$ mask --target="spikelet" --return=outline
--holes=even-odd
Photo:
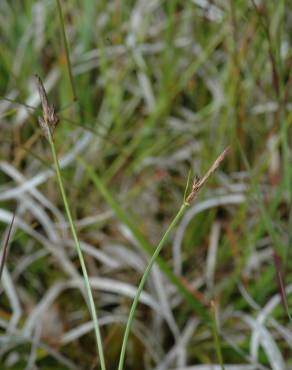
[[[38,117],[38,120],[41,128],[44,135],[48,140],[49,137],[49,130],[52,136],[52,134],[59,121],[58,117],[56,113],[53,105],[49,105],[47,95],[43,84],[42,81],[38,75],[35,75],[37,82],[37,87],[41,102],[42,105],[43,117]]]

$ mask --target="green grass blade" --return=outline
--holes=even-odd
[[[15,219],[15,215],[16,211],[14,211],[13,214],[9,227],[8,232],[4,241],[4,243],[1,251],[2,253],[2,255],[0,261],[0,279],[1,279],[5,264],[7,256],[8,248],[10,240],[10,237],[13,225]]]
[[[74,81],[71,63],[69,54],[69,50],[68,41],[66,36],[64,20],[61,4],[61,0],[56,0],[57,4],[59,18],[61,31],[63,42],[65,53],[67,66],[70,83],[72,91],[73,99],[75,101],[77,101],[77,95]]]
[[[222,353],[221,349],[221,345],[220,340],[218,328],[217,317],[216,307],[214,301],[211,302],[212,320],[212,326],[214,339],[216,352],[219,363],[221,367],[221,370],[225,370]]]
[[[275,246],[283,253],[284,248],[283,244],[278,235],[276,231],[274,226],[273,221],[270,216],[268,211],[267,211],[263,202],[259,184],[255,183],[251,167],[249,163],[246,155],[239,141],[237,139],[237,144],[244,164],[249,175],[251,183],[255,190],[255,199],[258,205],[266,231],[271,237]]]

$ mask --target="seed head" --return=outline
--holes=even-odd
[[[37,87],[41,102],[42,106],[43,116],[38,118],[39,123],[43,133],[48,139],[49,134],[48,130],[50,130],[51,134],[52,134],[59,120],[53,105],[49,105],[47,95],[43,84],[42,81],[38,75],[35,75],[36,79]]]
[[[229,147],[227,147],[217,158],[213,163],[205,175],[201,178],[196,176],[193,182],[192,188],[187,198],[186,199],[186,203],[190,204],[194,199],[197,195],[202,187],[204,186],[208,179],[216,170],[229,152]]]

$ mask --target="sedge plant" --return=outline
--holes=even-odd
[[[161,251],[169,237],[171,233],[192,202],[197,196],[199,192],[205,184],[210,176],[214,173],[227,154],[230,148],[226,148],[213,163],[205,175],[201,178],[196,178],[193,183],[191,190],[188,196],[185,195],[183,202],[178,212],[170,224],[151,257],[141,279],[135,296],[129,313],[128,319],[125,330],[120,355],[118,370],[123,370],[124,366],[126,350],[132,323],[133,321],[137,306],[146,281],[150,273],[151,269],[156,261]]]
[[[40,77],[36,76],[37,82],[37,86],[42,105],[43,116],[38,119],[43,133],[49,142],[53,158],[54,166],[59,187],[67,216],[74,241],[80,264],[82,270],[83,278],[88,300],[88,303],[94,326],[97,345],[97,349],[99,357],[101,370],[106,370],[102,341],[96,309],[90,284],[88,274],[77,233],[73,220],[72,214],[69,205],[63,182],[61,171],[54,142],[53,135],[54,130],[58,122],[58,118],[54,110],[54,107],[49,105],[47,95]]]

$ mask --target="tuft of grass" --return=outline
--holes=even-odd
[[[175,369],[177,362],[183,367],[212,366],[215,350],[211,311],[206,303],[212,297],[220,297],[222,322],[224,366],[289,369],[292,365],[291,346],[291,325],[287,312],[291,312],[292,173],[291,52],[291,10],[287,1],[155,1],[53,1],[0,1],[0,43],[5,46],[0,54],[1,81],[0,126],[0,233],[9,228],[11,217],[6,210],[18,205],[17,219],[18,233],[14,238],[15,248],[6,260],[7,272],[0,297],[1,359],[2,367],[24,368],[28,358],[39,368],[90,368],[96,361],[95,331],[92,322],[84,322],[80,316],[84,303],[74,289],[58,294],[59,280],[78,272],[72,260],[76,253],[69,248],[75,244],[56,181],[51,146],[43,144],[34,125],[38,114],[38,97],[31,79],[35,72],[45,77],[48,91],[62,121],[57,133],[52,136],[62,179],[68,179],[67,200],[84,256],[97,284],[99,305],[105,309],[98,316],[104,325],[104,343],[111,345],[105,356],[107,366],[117,369],[128,303],[123,290],[113,293],[105,280],[112,279],[133,295],[144,268],[141,252],[151,258],[161,238],[161,230],[167,230],[173,216],[180,208],[187,171],[204,174],[219,151],[231,142],[233,148],[224,168],[196,202],[189,207],[156,261],[160,282],[150,276],[147,292],[143,291],[127,348],[127,370],[153,368]],[[33,319],[30,315],[44,307],[49,310],[52,304],[61,324],[60,343],[52,349],[50,343],[56,339],[44,329],[40,341],[46,343],[45,349],[35,338],[40,322],[36,319],[24,341],[33,345],[18,345],[15,341],[25,330],[22,322]],[[208,267],[208,257],[212,253],[210,240],[214,223],[221,224],[214,263]],[[169,318],[160,315],[149,305],[163,302]],[[260,321],[265,338],[259,336],[251,322]],[[207,284],[206,267],[214,278],[213,284]],[[33,311],[21,311],[29,303]],[[73,90],[79,102],[72,102]],[[79,155],[86,165],[79,161],[72,163]],[[248,318],[249,324],[243,325],[242,318]],[[280,267],[274,253],[281,258]]]

